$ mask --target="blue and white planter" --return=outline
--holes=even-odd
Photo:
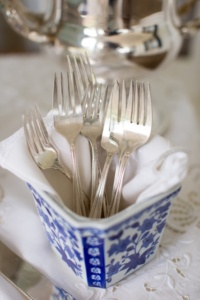
[[[166,223],[171,204],[173,199],[180,190],[180,186],[175,187],[166,193],[160,194],[145,201],[131,206],[111,217],[99,220],[91,219],[79,216],[67,208],[63,209],[50,195],[28,184],[28,186],[34,197],[39,215],[47,234],[50,243],[55,251],[74,273],[91,287],[106,288],[123,279],[151,260],[154,256],[159,245]]]

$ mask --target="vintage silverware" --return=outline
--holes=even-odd
[[[85,54],[80,54],[75,57],[76,56],[71,56],[67,55],[67,67],[69,71],[74,71],[75,76],[78,83],[77,88],[79,96],[82,102],[86,90],[89,84],[92,86],[97,84],[95,76],[88,57],[87,53],[83,53]]]
[[[61,135],[65,137],[68,142],[70,146],[71,155],[73,167],[72,170],[73,194],[73,208],[76,213],[83,216],[87,216],[86,206],[90,205],[86,202],[86,198],[83,197],[79,168],[76,155],[76,151],[75,142],[77,137],[80,133],[83,125],[83,117],[81,104],[81,100],[79,97],[77,89],[78,80],[75,76],[73,70],[69,70],[66,75],[66,98],[64,94],[63,77],[62,72],[60,78],[55,74],[54,83],[53,110],[54,125],[56,129]]]
[[[118,133],[117,119],[118,121],[119,110],[121,110],[121,106],[117,104],[119,104],[120,99],[118,91],[118,82],[116,81],[112,90],[111,95],[106,114],[104,122],[103,130],[102,134],[101,143],[102,148],[106,150],[107,154],[103,169],[101,175],[99,183],[90,212],[89,217],[94,218],[100,218],[102,214],[102,210],[104,197],[105,186],[110,165],[114,157],[119,151],[119,142],[122,137]],[[108,212],[104,212],[105,217]]]
[[[69,169],[61,163],[59,157],[59,153],[54,146],[51,141],[38,107],[36,104],[35,106],[28,110],[26,112],[23,117],[23,123],[24,131],[28,147],[33,158],[37,165],[43,170],[51,168],[56,169],[60,171],[70,179],[71,179],[71,173]]]
[[[25,292],[17,285],[3,273],[0,270],[0,277],[1,275],[4,279],[5,280],[13,286],[17,293],[19,293],[21,295],[22,299],[27,300],[35,300],[31,297]]]
[[[131,76],[138,76],[141,72],[158,69],[158,67],[163,66],[173,60],[178,54],[184,37],[192,34],[199,29],[200,19],[195,19],[187,23],[182,23],[180,12],[186,11],[199,1],[197,0],[188,1],[162,0],[116,0],[112,1],[106,0],[94,0],[90,1],[80,0],[58,0],[48,1],[53,5],[46,5],[46,10],[43,9],[37,13],[31,11],[18,0],[0,0],[0,8],[9,25],[20,34],[39,43],[47,43],[57,45],[65,51],[62,52],[70,51],[76,53],[79,51],[87,51],[95,66],[98,72],[104,79],[110,77],[115,78],[117,71],[121,78],[132,72]],[[185,9],[182,9],[182,4]]]
[[[97,85],[90,86],[90,84],[86,90],[84,98],[82,102],[83,114],[83,126],[81,130],[81,134],[85,136],[88,140],[90,144],[91,148],[91,157],[92,163],[91,174],[92,172],[91,179],[91,191],[90,206],[92,205],[97,188],[98,187],[99,179],[101,173],[98,156],[97,139],[102,133],[103,126],[104,122],[105,110],[105,105],[107,94],[107,86]]]
[[[90,206],[92,202],[97,188],[100,172],[100,168],[98,160],[98,154],[96,140],[101,135],[103,126],[104,116],[105,102],[107,95],[107,85],[102,86],[96,83],[96,79],[89,61],[88,55],[86,53],[83,55],[78,55],[75,59],[74,55],[73,57],[67,56],[67,66],[70,72],[74,72],[76,78],[79,97],[81,99],[83,115],[83,126],[81,130],[81,134],[85,136],[88,140],[90,144],[91,148],[92,163],[91,188]]]
[[[112,215],[118,212],[119,208],[120,201],[122,189],[123,179],[125,172],[126,165],[129,159],[132,152],[147,142],[149,138],[151,133],[152,123],[152,104],[151,100],[150,87],[149,83],[139,82],[136,81],[134,85],[132,81],[131,81],[129,94],[127,102],[126,112],[125,117],[123,131],[123,148],[120,149],[119,166],[117,169],[115,176],[110,208],[109,209],[109,215]]]
[[[24,300],[41,300],[38,298],[32,298],[30,290],[35,286],[36,286],[39,281],[45,280],[50,288],[53,287],[53,283],[47,278],[37,270],[33,267],[26,261],[25,261],[12,251],[0,240],[0,246],[1,250],[0,255],[0,275],[15,288],[17,293],[19,293]],[[29,271],[29,276],[27,276],[27,272],[24,272],[25,269]]]

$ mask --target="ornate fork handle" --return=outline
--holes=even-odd
[[[83,119],[83,126],[81,130],[81,134],[87,138],[89,142],[91,151],[91,158],[92,162],[91,167],[92,165],[91,172],[92,173],[91,180],[91,196],[90,207],[91,207],[97,190],[100,176],[101,172],[98,156],[97,141],[98,137],[100,137],[102,133],[104,115],[105,103],[107,92],[107,86],[98,85],[92,86],[94,85],[88,85],[83,99],[82,105],[84,118]]]
[[[73,168],[72,174],[73,186],[74,211],[80,215],[85,216],[86,216],[86,210],[85,205],[88,203],[85,203],[86,197],[85,198],[81,188],[81,183],[80,176],[78,168],[78,164],[76,154],[75,148],[75,144],[71,142],[70,147],[72,160]]]
[[[92,205],[98,187],[99,181],[101,175],[101,171],[99,163],[98,154],[98,150],[96,145],[96,141],[94,141],[90,140],[91,150],[92,168],[91,181],[91,205]]]
[[[120,156],[118,166],[116,171],[116,175],[114,181],[113,190],[110,207],[109,206],[108,216],[109,216],[113,215],[119,211],[119,207],[121,198],[123,182],[125,172],[127,163],[130,157],[131,153],[131,152],[126,151],[128,152],[122,152]]]
[[[91,208],[89,216],[91,218],[99,218],[101,217],[102,209],[104,198],[105,187],[107,179],[107,177],[110,165],[112,161],[112,160],[116,153],[108,152],[106,158],[103,169],[101,175],[97,191]],[[105,215],[105,212],[104,213]]]

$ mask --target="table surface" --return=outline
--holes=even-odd
[[[153,96],[157,97],[156,90],[163,94],[162,105],[169,97],[170,114],[168,128],[163,135],[179,146],[184,147],[189,155],[189,170],[188,175],[184,182],[182,190],[171,211],[167,227],[164,234],[158,256],[146,266],[129,277],[125,284],[116,286],[98,299],[129,299],[134,291],[138,299],[168,299],[187,300],[198,299],[200,292],[200,279],[199,274],[200,262],[200,158],[198,151],[200,144],[199,134],[200,126],[200,86],[199,82],[200,68],[200,60],[198,52],[198,45],[200,45],[200,34],[196,39],[192,56],[188,58],[181,58],[151,78],[153,89]],[[30,105],[37,102],[43,114],[47,113],[51,108],[53,85],[53,76],[55,71],[63,70],[63,60],[50,54],[41,53],[37,54],[0,56],[0,88],[1,92],[0,109],[0,140],[4,139],[21,127],[21,116]],[[8,184],[11,175],[0,169],[0,202],[3,202],[6,188],[3,184]],[[3,284],[0,280],[0,300]],[[14,299],[8,294],[6,300]],[[97,299],[95,296],[89,299]]]

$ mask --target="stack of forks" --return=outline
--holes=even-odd
[[[53,103],[52,108],[55,129],[66,139],[70,146],[72,162],[72,171],[62,164],[59,157],[59,153],[51,141],[37,106],[30,109],[24,114],[24,130],[28,147],[33,158],[37,164],[41,169],[54,168],[59,170],[65,174],[72,182],[73,186],[73,211],[80,215],[91,218],[97,218],[108,217],[115,214],[119,211],[123,185],[123,180],[128,160],[133,151],[145,144],[150,137],[152,125],[152,107],[150,89],[149,83],[130,81],[127,87],[124,81],[120,82],[116,80],[111,88],[110,94],[108,85],[101,85],[97,83],[87,55],[81,55],[76,58],[67,56],[67,71],[65,75],[61,74],[55,74],[54,81]],[[76,138],[80,134],[87,138],[90,145],[92,166],[91,171],[91,193],[89,199],[83,191],[76,154]],[[110,200],[105,190],[109,170],[111,163],[116,155],[118,156],[118,161],[115,173],[112,192]],[[101,146],[107,153],[103,168],[101,169],[98,156],[97,138],[101,137]]]

